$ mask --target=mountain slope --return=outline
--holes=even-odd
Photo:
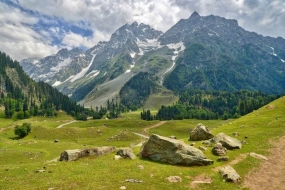
[[[256,33],[247,31],[238,25],[237,21],[216,16],[200,16],[196,11],[187,19],[182,19],[165,33],[152,29],[149,25],[135,23],[126,24],[113,33],[109,41],[99,43],[85,52],[76,49],[72,50],[62,50],[66,54],[65,58],[59,51],[56,55],[41,59],[39,63],[45,63],[47,68],[61,68],[47,71],[45,75],[37,74],[41,80],[48,82],[65,94],[85,105],[92,106],[99,106],[106,103],[107,99],[115,98],[126,82],[140,72],[147,72],[154,77],[156,84],[177,92],[189,89],[236,91],[241,89],[254,90],[259,90],[264,93],[284,94],[285,90],[285,39],[281,38],[265,37]],[[33,58],[20,62],[27,73],[40,73],[40,65]],[[45,59],[55,61],[44,62]]]
[[[184,42],[186,49],[177,66],[164,82],[165,86],[173,90],[189,89],[189,88],[209,90],[219,90],[234,91],[242,89],[257,90],[267,93],[282,94],[285,90],[285,67],[283,54],[278,55],[276,52],[283,52],[285,49],[285,40],[281,38],[264,37],[255,33],[246,31],[239,26],[235,20],[230,20],[212,15],[204,17],[199,16],[196,12],[191,15],[189,19],[179,21],[179,22],[159,38],[162,44],[169,43],[176,43],[180,41]]]
[[[83,107],[76,104],[76,102],[70,100],[67,96],[62,94],[58,90],[47,84],[41,81],[40,82],[36,82],[29,77],[23,70],[19,63],[16,61],[12,60],[9,56],[2,52],[0,52],[0,104],[5,104],[5,110],[9,110],[10,113],[5,116],[12,117],[15,111],[19,112],[23,111],[23,114],[28,115],[38,115],[45,116],[43,115],[52,116],[48,113],[54,108],[57,110],[61,109],[65,111],[69,114],[73,111],[75,113],[83,111]],[[24,117],[27,118],[28,116]]]

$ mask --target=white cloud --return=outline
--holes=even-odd
[[[108,40],[109,39],[109,35],[106,35],[102,33],[97,31],[96,33],[96,37],[93,36],[89,38],[88,37],[84,37],[78,34],[76,34],[72,32],[67,33],[64,37],[62,41],[63,45],[70,47],[68,48],[79,47],[86,47],[90,48],[92,47],[100,41]]]
[[[55,46],[51,46],[43,43],[31,41],[23,41],[19,42],[2,42],[1,45],[1,51],[3,51],[7,53],[8,55],[14,59],[19,61],[23,59],[24,58],[38,57],[39,58],[44,57],[49,55],[54,54],[59,50],[59,47]]]
[[[259,0],[181,0],[115,0],[47,0],[43,1],[33,0],[18,0],[12,2],[32,12],[25,12],[15,6],[8,5],[0,2],[0,39],[1,43],[0,50],[4,51],[13,57],[19,59],[36,56],[38,57],[47,56],[49,52],[54,52],[60,48],[65,46],[70,47],[82,46],[89,47],[96,45],[99,41],[108,40],[113,32],[126,23],[131,23],[135,21],[147,24],[156,29],[164,32],[180,20],[187,18],[195,11],[204,16],[212,14],[217,15],[231,19],[237,19],[240,25],[246,29],[252,31],[265,35],[285,37],[285,27],[284,23],[285,17],[285,4],[283,0],[273,0],[269,1]],[[86,37],[82,34],[78,34],[74,32],[65,32],[66,28],[62,27],[59,20],[62,20],[78,27],[91,30],[94,35]],[[32,26],[40,22],[51,25],[48,29],[37,28],[37,32]],[[52,45],[52,39],[56,39],[57,45]],[[46,49],[40,51],[40,47]]]
[[[37,23],[38,19],[26,13],[22,12],[18,9],[7,5],[0,2],[0,29],[1,27],[0,34],[0,40],[1,44],[0,47],[0,51],[7,53],[10,57],[19,61],[24,58],[37,57],[42,57],[47,56],[54,53],[59,50],[59,46],[51,46],[48,41],[50,37],[48,33],[44,31],[42,31],[39,33],[32,29],[30,26]]]

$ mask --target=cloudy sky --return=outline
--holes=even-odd
[[[36,57],[44,57],[55,53],[62,48],[68,48],[79,47],[83,49],[87,49],[95,45],[100,41],[108,40],[114,31],[126,23],[131,23],[135,21],[147,24],[156,29],[164,32],[181,19],[188,18],[195,10],[202,16],[206,16],[211,14],[238,20],[239,25],[250,31],[254,31],[260,34],[276,37],[279,36],[285,38],[285,0],[0,0],[0,50],[8,54],[14,59],[21,60],[25,58]]]

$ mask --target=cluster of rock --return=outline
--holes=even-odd
[[[202,151],[206,151],[208,150],[205,146],[200,146],[199,149],[194,147],[195,143],[194,142],[192,146],[187,144],[182,141],[178,140],[173,136],[168,137],[164,137],[159,135],[153,134],[149,138],[143,145],[141,151],[138,156],[142,158],[147,158],[156,161],[163,162],[171,164],[175,164],[189,166],[203,166],[213,164],[214,161],[206,158]],[[226,156],[227,150],[238,149],[242,148],[242,143],[238,140],[223,133],[220,133],[214,136],[209,129],[202,124],[198,124],[195,128],[190,134],[190,141],[203,141],[202,143],[207,145],[208,147],[214,145],[211,152],[215,155],[220,156],[216,161],[228,161],[230,157]],[[123,158],[135,159],[136,157],[133,153],[131,148],[125,148],[117,149],[113,146],[104,146],[88,149],[84,149],[66,150],[61,153],[59,160],[73,161],[86,156],[99,156],[112,153],[116,151],[116,154],[114,158],[116,160]],[[240,177],[236,172],[231,166],[224,166],[220,171],[220,172],[226,181],[231,181],[235,183],[240,181]],[[251,155],[257,157],[254,153]]]

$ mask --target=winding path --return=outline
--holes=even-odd
[[[165,123],[167,121],[160,121],[160,122],[154,125],[149,126],[143,129],[143,131],[145,134],[149,134],[148,133],[150,129],[158,127]],[[142,134],[134,132],[132,132],[138,136],[148,139],[149,137],[149,136]]]
[[[57,128],[60,128],[66,125],[70,124],[74,122],[76,122],[76,120],[72,120],[74,121],[70,121],[70,122],[59,125]]]

